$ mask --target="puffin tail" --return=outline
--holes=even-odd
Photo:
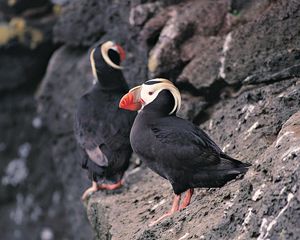
[[[228,173],[231,174],[242,174],[246,173],[251,165],[252,164],[246,163],[244,163],[227,155],[223,153],[221,154],[221,158],[223,162],[222,166],[223,165],[226,169],[228,166]]]

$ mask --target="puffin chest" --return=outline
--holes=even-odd
[[[153,157],[154,149],[155,149],[153,136],[151,133],[151,129],[147,127],[148,126],[140,123],[138,116],[135,120],[135,121],[131,130],[130,136],[130,140],[133,150],[140,156],[144,158],[151,159],[153,159],[154,155]]]
[[[151,134],[151,129],[143,128],[141,129],[133,127],[130,135],[130,139],[132,147],[134,151],[149,168],[164,178],[168,178],[164,168],[162,165],[161,158],[157,154],[155,143],[155,140],[153,134]]]

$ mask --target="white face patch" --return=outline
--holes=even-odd
[[[109,49],[113,49],[117,51],[118,53],[118,50],[115,44],[111,41],[109,41],[105,42],[105,43],[101,45],[101,53],[103,58],[107,64],[116,69],[122,69],[122,67],[112,62],[113,61],[109,58],[108,53]]]
[[[180,109],[181,101],[181,96],[179,90],[175,87],[173,83],[168,80],[164,79],[153,79],[146,82],[151,82],[151,81],[156,82],[158,82],[150,85],[144,83],[141,87],[140,98],[144,101],[143,106],[143,107],[149,104],[155,100],[159,93],[163,90],[169,90],[173,96],[175,102],[174,106],[172,110],[169,114],[171,114]]]
[[[146,105],[154,101],[157,96],[158,96],[159,92],[163,90],[164,89],[159,89],[157,86],[157,84],[151,85],[147,85],[143,84],[142,86],[140,95],[142,100],[143,100],[145,105]]]
[[[90,56],[90,60],[93,74],[93,76],[96,78],[94,79],[98,79],[95,65],[94,56],[95,49],[94,48],[91,52]]]

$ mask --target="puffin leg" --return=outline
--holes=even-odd
[[[98,190],[114,190],[119,188],[123,186],[124,185],[124,181],[123,179],[114,184],[99,184],[97,187]]]
[[[86,190],[83,194],[81,198],[82,200],[82,201],[86,199],[89,195],[97,191],[98,189],[97,184],[94,180],[92,183],[92,186]]]
[[[172,207],[170,211],[165,214],[158,219],[152,222],[151,222],[149,226],[152,226],[156,224],[165,218],[170,216],[174,214],[175,212],[179,210],[179,206],[181,195],[180,193],[179,195],[175,195],[173,201]]]
[[[185,196],[181,205],[179,209],[180,210],[185,208],[190,204],[192,195],[193,195],[194,191],[194,190],[195,189],[191,188],[187,190],[185,194]]]

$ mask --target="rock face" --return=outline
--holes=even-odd
[[[0,29],[0,68],[1,82],[0,91],[9,90],[26,85],[29,86],[35,86],[41,79],[44,73],[45,67],[51,54],[54,50],[55,46],[52,41],[52,27],[56,18],[51,12],[48,1],[40,1],[45,3],[37,9],[38,6],[27,4],[23,5],[21,1],[10,1],[15,3],[10,7],[0,4],[0,11],[7,15],[5,15],[5,19],[1,20]],[[14,12],[21,12],[21,13],[15,15]]]
[[[225,151],[241,160],[254,164],[244,178],[230,183],[221,189],[199,190],[190,206],[167,220],[153,227],[148,227],[149,222],[167,210],[171,203],[171,190],[169,184],[145,168],[137,169],[135,173],[129,176],[128,187],[116,194],[98,193],[92,196],[88,204],[89,218],[100,239],[255,239],[296,239],[299,235],[299,187],[299,127],[300,83],[297,68],[281,77],[272,78],[273,74],[284,69],[297,65],[296,38],[291,35],[281,35],[274,29],[299,30],[299,26],[295,26],[298,12],[299,2],[253,2],[245,5],[232,4],[245,16],[232,16],[228,13],[229,3],[220,6],[216,1],[212,6],[209,13],[213,14],[213,8],[224,9],[224,14],[218,15],[222,24],[214,31],[210,31],[210,26],[198,21],[200,31],[195,31],[188,37],[185,32],[188,24],[184,25],[190,19],[198,19],[188,8],[189,4],[172,5],[145,23],[141,36],[147,40],[152,39],[155,32],[159,36],[156,44],[150,41],[150,47],[148,67],[150,76],[164,75],[173,77],[181,89],[187,92],[184,96],[184,107],[181,115],[202,124],[202,126]],[[255,75],[255,81],[242,82],[246,76]],[[259,13],[254,21],[248,14],[252,12]],[[199,5],[204,9],[205,1],[199,1]],[[248,86],[245,84],[257,84],[262,82],[266,84]],[[191,15],[187,18],[182,9]],[[290,50],[283,48],[287,44]],[[197,3],[192,6],[197,9]],[[182,14],[175,15],[180,10]],[[214,23],[218,27],[217,19]]]
[[[298,41],[297,32],[299,32],[299,26],[296,22],[300,14],[298,1],[288,1],[290,2],[280,1],[276,4],[272,4],[267,8],[262,16],[258,17],[256,21],[251,24],[247,24],[243,27],[233,32],[232,37],[231,48],[227,56],[225,66],[226,81],[231,84],[239,82],[252,75],[259,77],[276,73],[282,70],[299,64],[299,51],[297,48]]]
[[[56,18],[49,1],[0,1],[0,8],[0,121],[0,130],[1,134],[0,147],[0,178],[1,182],[0,199],[0,211],[1,239],[40,239],[67,238],[71,235],[63,230],[68,228],[67,221],[67,212],[60,202],[64,197],[61,182],[57,180],[54,163],[49,146],[54,142],[46,125],[36,111],[36,103],[34,99],[34,93],[45,71],[48,61],[56,46],[52,41],[52,28]]]
[[[154,1],[118,1],[76,0],[72,1],[52,1],[64,5],[54,7],[60,14],[56,22],[55,14],[50,14],[52,21],[42,21],[44,25],[37,24],[34,20],[41,12],[52,9],[48,1],[32,1],[27,9],[19,0],[13,8],[1,2],[0,7],[14,15],[26,16],[26,22],[0,15],[0,19],[6,22],[0,29],[8,34],[0,38],[0,75],[6,78],[0,85],[0,91],[4,93],[0,106],[1,110],[0,127],[13,129],[12,133],[4,132],[4,142],[0,142],[0,156],[3,156],[1,178],[5,187],[0,190],[1,215],[8,216],[17,227],[4,230],[4,239],[54,239],[124,239],[289,239],[298,239],[300,235],[300,194],[299,190],[300,132],[300,112],[299,13],[300,3],[296,0],[256,0],[246,1],[236,0],[216,1],[204,0],[180,1],[176,0]],[[131,87],[153,77],[169,77],[180,88],[183,98],[183,106],[179,115],[192,121],[202,127],[229,155],[253,165],[244,177],[231,182],[220,189],[197,189],[190,206],[151,228],[148,224],[170,208],[172,196],[171,186],[167,182],[142,165],[137,167],[137,157],[133,156],[125,187],[114,192],[99,192],[93,195],[84,204],[80,200],[81,192],[90,184],[85,173],[78,164],[80,156],[73,135],[73,115],[77,99],[92,86],[92,76],[88,57],[91,46],[111,38],[122,45],[127,53],[124,74]],[[37,87],[51,53],[55,48],[42,81]],[[40,26],[44,37],[42,42],[36,30]],[[41,70],[33,73],[27,70],[33,66]],[[15,71],[9,71],[7,67],[11,61]],[[55,23],[53,35],[47,34]],[[18,142],[13,136],[20,132]],[[32,98],[34,93],[36,97],[37,106]],[[1,223],[5,223],[5,217],[0,219]],[[23,217],[20,225],[20,212]],[[52,46],[47,49],[48,41]]]
[[[214,106],[214,110],[210,120],[202,126],[220,145],[226,152],[244,161],[252,162],[253,165],[244,178],[229,183],[221,189],[197,190],[192,202],[188,208],[176,214],[171,218],[153,227],[147,226],[150,222],[169,209],[172,199],[171,189],[168,183],[147,169],[140,169],[133,175],[129,175],[128,188],[116,194],[98,193],[91,197],[87,207],[95,211],[87,212],[93,226],[99,236],[107,236],[111,235],[116,239],[179,239],[184,236],[189,239],[276,239],[280,236],[284,239],[296,239],[299,235],[299,202],[299,144],[300,140],[299,129],[299,107],[300,79],[292,79],[275,84],[260,87],[244,92],[234,99],[229,99]]]

